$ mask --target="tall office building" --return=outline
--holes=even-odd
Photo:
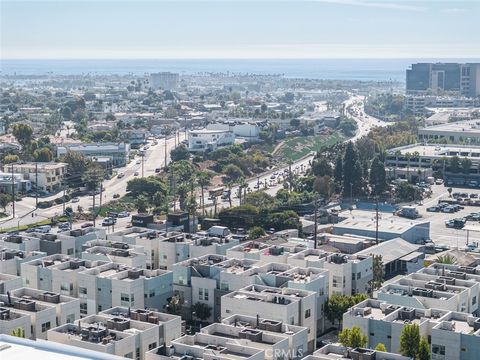
[[[406,70],[406,89],[408,94],[419,94],[429,92],[436,94],[440,94],[444,92],[457,92],[465,96],[473,97],[480,96],[480,63],[467,63],[463,64],[457,63],[419,63],[411,65],[411,68]]]
[[[150,85],[153,89],[174,90],[177,86],[177,85],[179,78],[179,73],[161,72],[159,73],[154,73],[150,75]]]

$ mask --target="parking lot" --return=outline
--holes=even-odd
[[[417,220],[426,220],[430,222],[430,239],[437,245],[446,245],[452,248],[464,248],[467,243],[467,235],[469,243],[476,242],[480,242],[480,221],[468,221],[463,229],[446,228],[445,222],[449,220],[466,217],[471,213],[480,212],[480,206],[461,205],[465,208],[454,213],[432,212],[427,212],[427,208],[437,205],[440,199],[449,199],[449,194],[445,185],[432,185],[432,195],[420,204],[415,205],[421,217]],[[374,219],[376,214],[372,211],[354,210],[353,212],[345,211],[341,214],[348,217],[352,216],[356,217]],[[458,192],[475,193],[480,197],[480,189],[466,188],[453,188],[453,193]],[[385,220],[389,219],[392,220],[397,216],[392,213],[380,213],[380,219]],[[466,230],[478,227],[478,231]]]

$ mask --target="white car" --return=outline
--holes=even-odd
[[[77,197],[73,198],[71,200],[72,203],[76,203],[80,201],[81,200]]]

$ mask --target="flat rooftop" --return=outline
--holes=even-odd
[[[455,122],[443,124],[436,125],[424,128],[419,129],[419,132],[453,132],[466,133],[480,135],[480,119],[474,119],[476,120],[471,120]]]
[[[466,157],[480,157],[480,146],[475,146],[449,145],[437,145],[433,144],[429,145],[419,144],[415,144],[413,145],[409,145],[392,149],[388,151],[388,155],[394,155],[398,150],[403,156],[407,153],[411,154],[417,152],[422,156],[431,157],[457,156]]]

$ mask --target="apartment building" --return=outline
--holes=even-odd
[[[334,294],[343,295],[351,295],[361,293],[367,293],[369,288],[369,283],[373,278],[373,260],[371,256],[363,255],[351,255],[335,253],[330,253],[317,249],[308,249],[292,255],[288,258],[287,262],[292,265],[307,268],[319,268],[328,270],[329,282],[328,290],[330,295]]]
[[[133,249],[129,248],[129,244],[121,244],[126,246],[126,248],[118,248],[99,246],[94,246],[87,249],[81,253],[81,258],[88,260],[96,260],[109,261],[120,264],[123,264],[130,267],[139,268],[145,268],[146,260],[146,254],[143,252],[139,252]]]
[[[213,151],[221,147],[233,145],[235,141],[235,135],[232,131],[224,130],[211,130],[204,129],[200,130],[192,130],[188,131],[188,150],[193,153],[198,152]]]
[[[17,275],[21,275],[21,265],[22,263],[41,258],[46,256],[46,253],[38,251],[26,252],[3,247],[0,246],[0,273],[4,274]]]
[[[174,90],[177,86],[179,79],[179,73],[163,72],[158,73],[154,73],[150,74],[150,86],[155,90],[159,89],[166,90]]]
[[[313,351],[315,347],[317,322],[316,307],[316,294],[312,292],[295,289],[270,287],[258,285],[252,285],[237,291],[232,292],[223,296],[221,302],[221,318],[224,319],[236,313],[252,316],[260,315],[266,318],[284,322],[288,324],[306,327],[309,329],[308,342],[308,351]]]
[[[80,300],[81,315],[90,315],[117,306],[121,306],[143,308],[152,308],[160,310],[164,308],[168,300],[173,294],[173,276],[172,272],[163,270],[149,270],[133,268],[117,263],[105,263],[97,267],[88,269],[78,274],[78,289]]]
[[[25,280],[26,287],[32,287],[40,290],[57,292],[63,295],[78,297],[78,287],[77,282],[79,273],[88,269],[94,268],[106,263],[102,261],[95,261],[83,260],[59,254],[56,254],[24,263],[21,264],[21,275]]]
[[[148,351],[144,360],[167,360],[171,359],[184,360],[198,360],[202,359],[207,360],[262,360],[266,359],[264,352],[257,348],[238,344],[227,338],[219,336],[214,336],[202,333],[197,333],[193,335],[186,335],[173,341],[171,347],[162,347]]]
[[[54,305],[44,301],[38,301],[26,298],[16,298],[10,295],[0,295],[0,302],[3,304],[0,308],[0,312],[6,319],[5,321],[0,327],[3,327],[7,334],[11,335],[11,331],[19,327],[23,330],[26,337],[33,339],[46,339],[48,330],[56,326],[57,320],[55,303]],[[17,314],[25,316],[29,319],[29,322],[27,328],[25,328],[26,323],[24,318],[20,319]]]
[[[171,342],[181,336],[182,332],[182,319],[180,316],[154,311],[149,309],[147,310],[138,308],[118,307],[113,307],[102,312],[99,314],[111,317],[120,317],[142,322],[152,323],[158,325],[159,333],[159,337],[158,346],[170,346]]]
[[[36,163],[24,163],[4,165],[4,172],[12,171],[12,166],[14,173],[22,174],[24,179],[29,181],[34,185],[36,189],[47,192],[52,192],[61,189],[67,170],[68,164],[60,162],[51,162],[45,163],[40,162]]]
[[[288,339],[288,357],[292,358],[305,356],[308,342],[308,329],[304,327],[292,325],[289,325],[280,321],[244,315],[235,314],[222,320],[222,323],[237,328],[249,330],[257,330],[267,334],[275,334],[287,337]],[[275,354],[278,355],[286,355],[284,354]],[[267,356],[269,352],[267,349]]]
[[[430,339],[432,353],[431,358],[437,360],[471,360],[478,358],[480,329],[480,319],[467,313],[430,308],[426,309],[420,309],[390,304],[380,300],[368,299],[356,305],[343,315],[343,326],[349,328],[356,326],[360,327],[363,333],[368,335],[369,347],[373,348],[379,343],[383,343],[389,351],[397,353],[400,351],[400,336],[404,325],[414,323],[419,326],[420,334]]]
[[[12,249],[18,251],[24,252],[29,252],[40,251],[40,240],[38,237],[21,235],[15,235],[8,234],[0,236],[0,247]]]
[[[209,234],[205,234],[200,236],[193,236],[189,251],[190,255],[190,258],[194,258],[199,257],[204,255],[213,254],[226,255],[227,250],[238,245],[239,245],[240,241],[230,236],[225,238],[213,237],[207,235]]]
[[[90,241],[105,239],[106,237],[106,230],[103,228],[96,228],[90,227],[83,229],[74,229],[63,232],[57,234],[57,238],[61,240],[67,240],[73,239],[74,243],[74,257],[80,257],[86,243]]]
[[[0,307],[0,334],[12,335],[14,332],[18,332],[22,335],[27,339],[32,338],[32,332],[31,319],[29,315],[17,310],[13,307],[10,306],[8,307],[3,304]]]
[[[273,262],[280,263],[287,263],[287,260],[291,253],[297,251],[294,249],[305,249],[301,246],[289,246],[271,245],[254,241],[243,243],[227,250],[227,257],[239,259],[248,259],[260,261],[264,263],[269,263]]]
[[[359,360],[414,360],[408,357],[397,354],[362,348],[346,348],[340,345],[334,344],[328,344],[314,352],[313,354],[306,357],[302,360],[336,360],[340,358],[344,359]]]
[[[78,321],[74,324],[66,324],[49,330],[47,336],[49,341],[78,347],[133,359],[144,360],[146,352],[156,347],[159,341],[159,332],[157,324],[133,320],[129,318],[100,315],[91,315]]]
[[[13,173],[9,172],[0,173],[0,192],[2,193],[11,194],[15,193],[17,194],[22,193],[26,193],[30,191],[32,186],[30,180],[25,180],[23,174]]]
[[[22,287],[22,278],[16,275],[9,274],[0,272],[0,294],[5,294],[8,292],[10,292],[15,289]]]
[[[66,155],[68,151],[79,153],[89,158],[102,158],[106,157],[111,159],[112,167],[120,167],[124,166],[128,163],[130,151],[130,144],[122,142],[118,143],[83,144],[65,144],[61,146],[57,146],[57,158]]]
[[[63,295],[56,293],[23,287],[10,291],[9,293],[12,299],[26,299],[35,301],[37,303],[45,305],[54,305],[56,312],[56,323],[51,325],[57,326],[68,323],[72,323],[80,318],[80,303],[79,299]]]

